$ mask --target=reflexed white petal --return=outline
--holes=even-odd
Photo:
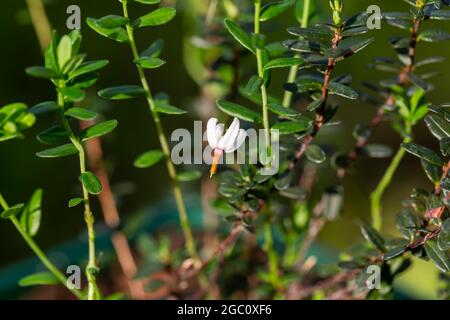
[[[240,124],[238,119],[236,118],[235,117],[232,123],[223,137],[219,140],[218,147],[219,148],[223,150],[225,150],[228,146],[228,148],[234,145],[234,143],[239,133],[239,128]]]
[[[237,137],[234,143],[231,147],[232,148],[225,149],[225,152],[228,153],[234,152],[236,150],[243,144],[247,136],[246,130],[242,129],[240,129]]]
[[[209,144],[213,149],[217,148],[220,137],[218,136],[217,135],[217,125],[218,119],[216,118],[210,118],[207,124],[207,139]]]
[[[224,124],[221,123],[216,126],[216,133],[217,141],[218,141],[222,138],[224,131]]]

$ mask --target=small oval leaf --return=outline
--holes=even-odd
[[[140,86],[134,85],[123,85],[125,86],[120,86],[108,88],[99,91],[98,94],[99,96],[107,99],[116,100],[121,100],[128,99],[145,96],[146,95],[146,91]]]
[[[152,166],[156,164],[161,160],[163,159],[164,155],[162,151],[160,150],[152,150],[146,152],[142,154],[135,160],[134,165],[135,167],[140,168],[147,168]]]
[[[79,176],[79,180],[90,194],[97,195],[101,193],[102,191],[102,186],[98,178],[93,173],[88,171]]]
[[[8,219],[21,213],[25,205],[26,204],[20,203],[22,204],[17,204],[7,209],[1,213],[0,217],[4,219]]]

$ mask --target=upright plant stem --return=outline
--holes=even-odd
[[[142,86],[146,92],[146,97],[149,108],[154,121],[158,136],[159,141],[165,158],[168,173],[172,182],[173,190],[178,209],[180,221],[186,243],[186,247],[191,257],[197,266],[201,266],[201,265],[190,226],[186,210],[182,193],[178,179],[175,167],[170,158],[170,150],[166,136],[158,113],[156,110],[156,106],[146,77],[144,71],[140,66],[136,66]],[[134,37],[134,31],[129,22],[126,26],[130,45],[134,59],[138,59],[139,55]],[[129,18],[127,5],[127,1],[122,1],[124,18]]]
[[[311,1],[312,0],[304,0],[303,13],[301,24],[302,29],[303,28],[307,28],[309,24],[310,9]],[[288,83],[292,83],[296,80],[298,72],[298,65],[295,65],[290,68],[287,81]],[[291,106],[293,95],[293,93],[289,91],[285,91],[284,94],[282,104],[284,107],[288,108]],[[299,58],[301,54],[295,54],[295,56],[293,57]]]
[[[96,261],[95,238],[95,234],[94,225],[95,219],[90,207],[90,199],[88,190],[87,190],[82,183],[82,188],[84,208],[84,217],[87,228],[88,234],[89,258],[86,268],[86,276],[88,280],[88,300],[95,300],[99,297],[96,281],[96,276],[98,269]],[[65,106],[63,94],[58,93],[58,104],[60,108],[60,114],[61,120],[65,129],[69,134],[70,140],[78,151],[80,172],[81,175],[86,173],[86,160],[84,148],[82,144],[75,135],[67,119],[64,114],[64,108]],[[58,88],[64,88],[65,84],[62,79],[58,84]]]
[[[40,46],[43,52],[47,48],[51,40],[51,26],[46,14],[45,8],[41,0],[26,0],[33,26],[35,30]]]
[[[267,150],[267,155],[270,160],[271,155],[270,148],[271,147],[270,140],[270,126],[269,122],[268,99],[267,89],[265,83],[263,83],[260,88],[262,99],[263,127],[264,125],[265,142]],[[259,36],[260,32],[260,25],[261,1],[259,0],[254,3],[255,12],[254,13],[254,34]],[[258,76],[262,79],[264,78],[263,59],[263,51],[257,47],[256,50],[257,66],[258,72]]]
[[[397,153],[392,160],[390,165],[374,191],[370,194],[371,204],[371,210],[372,224],[375,229],[380,230],[382,226],[381,199],[386,189],[389,185],[405,153],[404,149],[400,147]],[[409,44],[408,55],[410,62],[404,69],[402,69],[399,75],[399,85],[403,87],[406,86],[409,80],[408,76],[413,72],[415,64],[417,47],[417,41],[421,25],[423,20],[420,18],[412,20],[412,27]],[[405,124],[406,126],[407,136],[403,142],[406,143],[411,141],[409,136],[411,132],[411,126],[407,120]],[[389,105],[395,105],[395,95],[390,95],[385,102]],[[360,147],[365,147],[362,143]],[[367,144],[367,138],[364,143]],[[418,9],[422,10],[423,6]],[[379,121],[375,123],[378,125]]]
[[[67,284],[67,279],[64,275],[49,259],[30,236],[24,231],[20,223],[17,218],[13,216],[10,219],[13,224],[17,230],[34,253],[40,260],[43,264],[55,277],[61,284],[65,287],[75,296],[79,299],[83,299],[81,292],[73,288],[70,288]],[[0,193],[0,204],[4,210],[10,209],[3,196]]]
[[[264,223],[264,236],[265,242],[264,246],[268,256],[268,265],[269,271],[273,280],[273,284],[278,290],[280,286],[279,275],[279,264],[278,257],[273,245],[273,240],[272,227],[270,219],[271,214],[269,209],[267,209],[267,217]],[[266,152],[268,159],[271,159],[270,125],[269,121],[268,104],[268,97],[266,85],[264,82],[260,88],[262,100],[263,124],[265,136],[265,142]],[[255,1],[254,6],[255,11],[254,14],[254,35],[260,35],[260,25],[261,1]],[[263,59],[263,51],[256,47],[256,53],[258,76],[262,79],[264,78]]]
[[[381,205],[381,200],[384,193],[387,188],[390,184],[395,173],[399,165],[405,154],[405,148],[400,147],[395,155],[392,159],[390,164],[376,188],[370,195],[371,207],[371,211],[372,225],[376,230],[380,231],[382,226],[383,218],[382,220]],[[403,143],[407,143],[411,141],[410,132],[411,134],[411,126],[408,124],[406,124],[407,136],[404,138]]]
[[[264,223],[264,248],[267,254],[268,260],[268,266],[271,277],[272,283],[277,290],[283,289],[281,283],[279,276],[279,261],[278,256],[275,250],[273,240],[272,225],[270,220],[271,216],[269,208],[267,210],[267,215],[266,220]]]
[[[111,238],[116,255],[123,272],[128,278],[130,293],[133,298],[139,298],[145,295],[141,281],[134,281],[133,278],[137,271],[137,267],[128,241],[125,235],[121,230],[117,230],[117,227],[120,223],[120,217],[114,197],[112,193],[109,178],[103,160],[101,138],[97,137],[86,142],[86,155],[92,169],[101,182],[104,191],[99,195],[99,200],[106,225],[113,231]],[[44,5],[41,0],[26,0],[33,24],[42,52],[45,52],[51,40],[51,24],[47,16]],[[80,121],[80,125],[82,129],[94,124],[89,121]]]

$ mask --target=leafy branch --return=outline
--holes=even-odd
[[[62,126],[54,126],[44,131],[38,135],[38,140],[44,144],[55,144],[69,142],[37,153],[38,158],[56,158],[74,155],[78,155],[80,175],[79,179],[82,189],[82,197],[71,199],[68,207],[73,207],[83,203],[84,207],[84,218],[88,231],[89,257],[86,269],[86,275],[88,279],[88,300],[98,299],[100,294],[96,284],[96,276],[99,271],[96,259],[95,242],[94,216],[91,210],[90,199],[90,194],[97,195],[101,193],[102,186],[98,178],[86,168],[86,160],[83,142],[102,136],[114,130],[117,125],[117,120],[104,121],[76,133],[70,123],[70,119],[83,120],[93,120],[97,113],[75,106],[75,102],[83,101],[85,94],[83,90],[95,84],[99,76],[95,71],[101,69],[109,62],[104,60],[84,62],[85,55],[79,53],[81,42],[81,35],[77,30],[60,38],[54,31],[52,40],[45,54],[45,67],[37,66],[31,67],[26,70],[29,75],[50,80],[55,85],[57,93],[57,102],[46,102],[38,105],[34,108],[38,114],[55,112],[59,115]]]
[[[172,186],[186,243],[186,247],[190,255],[194,260],[197,266],[199,265],[199,260],[197,251],[188,218],[176,169],[170,158],[170,151],[168,142],[160,117],[160,113],[169,114],[182,114],[186,112],[170,105],[166,98],[161,96],[156,99],[153,97],[144,69],[151,69],[161,67],[165,62],[158,58],[162,48],[160,42],[156,42],[141,54],[139,54],[134,36],[134,31],[136,28],[161,25],[170,21],[175,15],[175,9],[167,7],[157,9],[131,22],[128,12],[128,1],[124,0],[122,3],[123,16],[108,16],[98,19],[88,18],[88,24],[93,30],[102,35],[120,42],[129,44],[137,70],[142,87],[136,86],[124,86],[105,89],[99,92],[99,95],[107,99],[118,100],[126,99],[143,96],[145,97],[156,128],[160,145],[162,150],[153,150],[145,153],[138,158],[135,164],[141,168],[146,168],[156,164],[164,157],[169,176],[172,182]],[[150,2],[153,4],[158,2]]]

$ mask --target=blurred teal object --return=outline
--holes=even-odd
[[[140,234],[152,233],[167,227],[178,228],[178,213],[175,203],[168,197],[157,204],[149,208],[144,208],[131,217],[124,225],[124,231],[132,243]],[[28,289],[18,287],[19,280],[27,275],[46,270],[37,257],[30,257],[0,269],[0,298],[10,298],[15,296]],[[83,264],[83,260],[87,258],[88,247],[87,238],[87,234],[83,233],[76,237],[46,251],[51,261],[63,271],[67,266],[75,264]],[[202,216],[200,204],[200,199],[198,195],[187,195],[186,198],[188,205],[187,207],[189,218],[194,229],[202,229]],[[113,248],[110,239],[112,231],[106,227],[103,223],[96,223],[96,244],[98,252],[112,252]]]

